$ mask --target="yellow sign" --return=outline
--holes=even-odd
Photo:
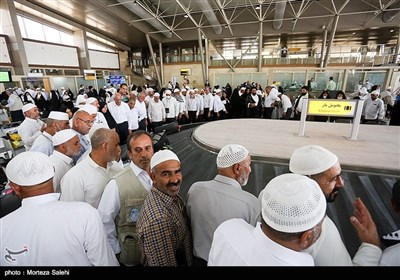
[[[354,117],[355,115],[357,104],[357,100],[338,100],[334,99],[332,100],[314,99],[310,99],[308,106],[308,115],[331,116]]]

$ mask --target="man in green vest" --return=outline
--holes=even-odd
[[[132,266],[140,264],[140,255],[137,239],[136,228],[136,224],[140,210],[148,193],[150,192],[152,185],[152,181],[150,177],[150,161],[154,152],[152,138],[150,134],[142,130],[137,130],[129,135],[127,141],[128,155],[132,162],[127,166],[121,172],[114,176],[106,186],[99,204],[98,209],[107,234],[108,240],[121,265]]]

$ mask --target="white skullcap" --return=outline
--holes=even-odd
[[[277,89],[277,86],[274,84],[272,84],[271,87]]]
[[[267,224],[274,229],[281,232],[292,233],[299,233],[314,228],[324,218],[326,211],[326,199],[322,191],[317,182],[305,176],[287,173],[273,178],[267,185],[262,192],[261,205],[262,203],[262,217]]]
[[[240,145],[234,144],[230,144],[225,146],[220,150],[220,151],[217,156],[217,160],[216,160],[218,169],[219,168],[226,168],[234,165],[235,164],[239,163],[246,159],[249,154],[249,151],[244,147]]]
[[[387,90],[392,90],[392,88],[393,87],[389,86],[388,85]]]
[[[368,93],[367,88],[366,87],[362,87],[359,91],[359,93],[363,95],[367,95]]]
[[[78,105],[83,102],[87,103],[86,102],[86,97],[85,99],[84,95],[81,94],[77,96],[76,101],[76,105]]]
[[[69,118],[67,113],[63,112],[55,111],[51,111],[49,115],[48,116],[49,119],[58,120],[62,120],[60,121],[66,120],[64,121],[69,121]]]
[[[171,90],[167,90],[166,89],[165,94],[171,94]]]
[[[240,90],[244,90],[243,91],[247,89],[245,87],[241,87]]]
[[[64,90],[66,88],[62,87],[60,89]]]
[[[91,98],[86,99],[86,104],[90,104],[96,101],[98,101],[98,99],[94,97],[89,97]]]
[[[180,162],[180,161],[176,154],[170,150],[161,150],[153,154],[150,163],[150,168],[152,169],[159,164],[166,161],[173,160]]]
[[[333,166],[338,160],[337,156],[323,147],[316,145],[306,145],[295,150],[291,156],[289,164],[289,168],[292,173],[303,175],[313,175],[321,173],[327,170]]]
[[[55,173],[53,165],[48,156],[43,153],[39,152],[27,151],[28,152],[23,152],[14,157],[8,164],[6,168],[6,174],[8,179],[12,182],[18,185],[23,186],[30,186],[37,185],[46,181],[53,177]]]
[[[379,91],[373,91],[369,94],[374,94],[379,96],[380,92],[379,94]]]
[[[184,86],[181,90],[181,92],[185,91],[186,93],[187,90]]]
[[[221,92],[221,89],[216,89],[215,92],[217,94]]]
[[[180,92],[181,91],[177,88],[175,88],[173,92],[176,93],[176,92]]]
[[[94,107],[96,106],[89,104],[87,104],[83,106],[77,111],[84,111],[90,114],[90,115],[97,114],[97,107]]]
[[[39,88],[36,88],[36,91],[41,91],[43,89]]]
[[[54,134],[52,138],[53,145],[54,147],[64,143],[71,139],[75,136],[77,135],[75,131],[71,129],[64,129]]]
[[[157,92],[155,92],[153,96],[156,97],[160,97],[160,94]]]
[[[37,107],[36,105],[31,103],[28,103],[22,106],[22,108],[23,113],[24,113],[32,109],[32,108],[36,108]]]

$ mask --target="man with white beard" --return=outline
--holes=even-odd
[[[187,195],[187,212],[190,218],[193,237],[193,243],[194,265],[205,265],[207,261],[215,229],[223,222],[233,218],[241,218],[252,225],[255,226],[260,217],[261,210],[259,201],[255,196],[246,191],[242,191],[242,187],[246,185],[251,171],[251,157],[248,150],[243,146],[235,144],[230,144],[223,147],[220,151],[217,157],[217,162],[218,174],[213,180],[209,181],[196,182],[190,188]]]

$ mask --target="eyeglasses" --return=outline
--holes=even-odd
[[[89,125],[94,123],[94,121],[81,119],[82,118],[77,118],[77,119],[82,121],[83,122],[87,125],[89,126]]]

